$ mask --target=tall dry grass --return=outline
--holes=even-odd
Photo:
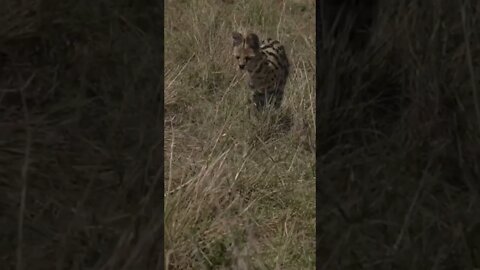
[[[315,245],[315,215],[314,133],[315,125],[315,1],[205,1],[166,1],[165,7],[165,190],[165,240],[166,262],[168,269],[313,269],[315,265],[314,249]],[[276,38],[285,44],[292,68],[284,102],[280,111],[256,117],[249,115],[247,100],[250,94],[242,74],[237,71],[231,53],[232,45],[231,32],[241,27],[254,31],[262,37]]]
[[[323,269],[477,269],[480,265],[479,197],[480,161],[480,121],[478,92],[480,53],[478,24],[480,1],[454,1],[392,0],[379,2],[379,13],[371,33],[371,39],[364,48],[352,47],[345,32],[340,31],[335,42],[326,37],[320,50],[318,99],[317,110],[318,170],[317,207],[319,266]]]
[[[92,2],[27,0],[23,1],[0,1],[0,227],[0,269],[161,269],[162,263],[160,239],[163,233],[161,207],[163,116],[161,100],[162,89],[161,32],[161,11],[156,3],[145,1],[104,1]]]

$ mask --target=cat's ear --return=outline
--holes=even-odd
[[[246,42],[250,48],[252,48],[254,50],[258,50],[260,46],[259,41],[259,39],[257,35],[253,33],[249,33],[246,38]]]
[[[241,33],[237,32],[233,32],[232,35],[233,42],[233,46],[237,46],[241,44],[243,41],[243,35]]]

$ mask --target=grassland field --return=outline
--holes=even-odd
[[[315,0],[247,0],[164,1],[164,13],[155,1],[68,1],[29,0],[0,2],[0,223],[0,269],[314,269],[316,264],[321,269],[480,269],[480,101],[479,97],[480,31],[480,2],[471,0],[379,0],[378,12],[363,48],[356,45],[344,30],[338,32],[335,41],[324,33],[316,44]],[[252,117],[247,108],[249,93],[242,73],[236,69],[231,52],[231,32],[242,27],[284,43],[292,68],[281,109]]]
[[[165,159],[166,170],[165,187],[167,194],[165,198],[165,241],[166,263],[173,269],[313,269],[315,265],[315,132],[315,1],[237,1],[166,1],[165,8]],[[232,32],[243,28],[256,33],[262,38],[272,37],[279,40],[285,45],[292,67],[283,105],[279,111],[271,111],[257,117],[250,115],[248,101],[251,91],[247,87],[244,76],[237,68],[232,53]]]

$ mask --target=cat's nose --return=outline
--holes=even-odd
[[[245,66],[244,64],[241,64],[240,63],[239,68],[243,70]]]

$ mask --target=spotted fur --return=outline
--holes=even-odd
[[[238,66],[241,70],[246,70],[247,74],[248,85],[252,92],[252,101],[258,110],[262,109],[268,104],[273,104],[275,108],[280,107],[283,98],[285,85],[289,74],[289,62],[284,48],[279,41],[268,38],[260,43],[258,36],[253,33],[248,33],[244,34],[237,32],[232,32],[233,44],[233,54],[236,59]]]

